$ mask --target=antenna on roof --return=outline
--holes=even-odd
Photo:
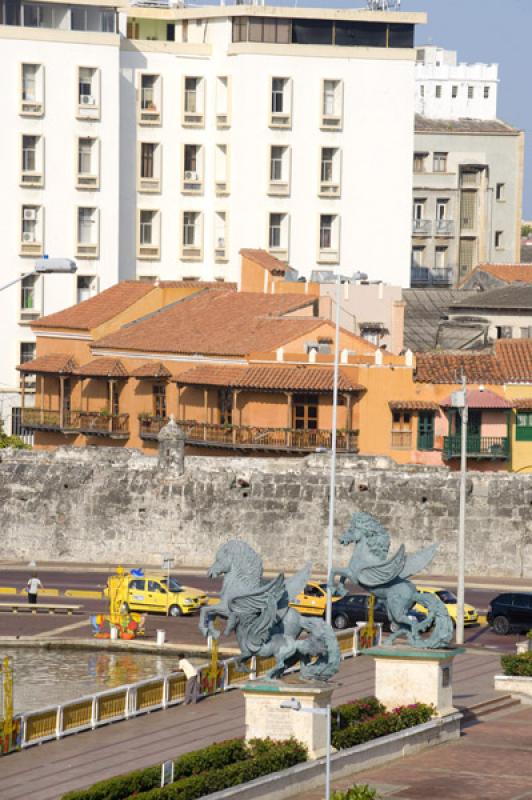
[[[401,0],[367,0],[368,10],[377,11],[382,11],[399,10],[400,6]]]

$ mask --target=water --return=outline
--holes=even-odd
[[[155,654],[124,653],[104,651],[74,650],[50,650],[39,648],[0,648],[0,659],[10,655],[13,664],[14,708],[15,713],[32,711],[126,684],[178,670],[178,656],[162,656]]]

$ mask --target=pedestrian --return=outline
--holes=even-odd
[[[187,659],[183,658],[178,662],[179,669],[183,671],[186,677],[186,682],[184,704],[197,704],[199,691],[198,690],[198,669]]]
[[[36,605],[37,603],[37,599],[38,591],[43,588],[43,586],[40,580],[34,572],[32,576],[28,581],[27,585],[27,589],[28,603]]]

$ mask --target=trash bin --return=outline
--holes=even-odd
[[[161,629],[157,629],[156,634],[156,642],[158,646],[163,645],[165,642],[166,633],[165,630]]]

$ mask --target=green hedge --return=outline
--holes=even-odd
[[[367,785],[356,785],[345,791],[337,791],[332,793],[331,800],[377,800],[377,794],[376,790],[371,788]]]
[[[506,655],[501,657],[501,664],[505,675],[512,676],[532,677],[532,652],[528,652],[517,655]]]
[[[225,741],[179,757],[174,763],[174,783],[164,789],[160,789],[161,766],[152,767],[100,782],[87,789],[69,792],[61,800],[124,800],[133,796],[148,799],[177,798],[181,800],[190,800],[204,794],[251,780],[256,777],[290,767],[307,759],[307,750],[303,745],[292,740],[281,742],[270,740],[253,740],[246,745],[245,740],[236,739]]]
[[[380,713],[373,717],[364,721],[354,723],[343,729],[332,731],[332,742],[334,747],[338,749],[346,749],[365,742],[429,721],[433,714],[433,707],[423,704],[416,704],[411,706],[401,707],[389,712]]]
[[[333,708],[332,711],[332,721],[333,729],[343,729],[355,723],[364,721],[385,711],[385,706],[374,697],[364,697]]]
[[[264,748],[260,746],[256,749],[256,753],[246,760],[179,780],[163,788],[156,789],[137,795],[135,800],[194,800],[208,794],[251,781],[262,776],[286,769],[307,760],[307,750],[305,746],[294,740],[290,740],[282,742],[272,742],[270,747]]]

